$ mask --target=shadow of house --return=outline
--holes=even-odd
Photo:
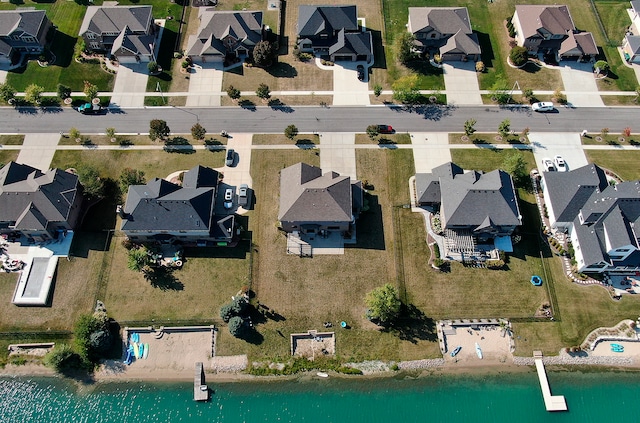
[[[354,245],[345,244],[345,248],[371,249],[374,250],[385,250],[384,225],[381,204],[380,206],[378,196],[367,193],[364,198],[365,208],[360,215],[357,236],[357,243]]]

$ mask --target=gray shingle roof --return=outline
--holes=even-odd
[[[297,32],[300,37],[312,37],[322,33],[331,34],[343,28],[347,31],[356,31],[358,28],[356,6],[322,6],[300,5],[297,26]]]
[[[440,203],[441,198],[440,183],[440,178],[452,178],[456,175],[464,173],[463,169],[451,162],[449,162],[433,169],[431,173],[422,173],[416,174],[415,181],[418,200],[418,203]]]
[[[35,37],[37,37],[42,23],[46,18],[46,13],[42,10],[14,10],[10,11],[0,11],[0,36],[10,36],[14,31],[19,30]]]
[[[79,33],[80,37],[88,31],[98,34],[111,33],[119,33],[127,26],[132,33],[140,34],[146,33],[152,21],[152,6],[88,6]]]
[[[58,169],[51,169],[44,173],[37,169],[27,165],[11,162],[0,169],[0,222],[22,222],[16,229],[48,229],[47,224],[54,222],[66,222],[69,217],[77,195],[81,195],[79,191],[80,187],[77,176]]]
[[[259,11],[243,11],[239,12],[229,11],[216,11],[213,7],[199,10],[200,24],[197,35],[190,37],[187,52],[188,55],[200,55],[213,52],[215,53],[224,54],[226,49],[221,40],[228,36],[240,41],[235,46],[235,48],[242,46],[249,48],[253,46],[262,39],[262,34],[263,12]]]
[[[631,50],[634,54],[640,54],[640,36],[631,35],[627,35],[626,38],[627,41]]]
[[[447,43],[439,49],[441,54],[452,53],[463,53],[467,55],[476,55],[481,53],[479,42],[476,34],[467,34],[460,30],[447,40]]]
[[[433,29],[445,35],[453,35],[460,31],[467,34],[472,33],[468,11],[466,7],[409,7],[409,25],[413,33],[420,32],[429,32]]]
[[[298,163],[281,170],[280,187],[280,204],[278,220],[292,222],[343,222],[352,220],[352,188],[349,176],[341,176],[334,172],[327,172],[322,175],[322,169],[303,163]]]
[[[372,37],[371,32],[347,33],[346,34],[343,28],[338,34],[337,41],[329,49],[329,55],[338,54],[346,54],[367,55],[372,54]]]

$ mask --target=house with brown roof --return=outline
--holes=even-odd
[[[531,54],[553,55],[555,60],[570,59],[590,60],[599,53],[592,33],[581,31],[576,28],[569,11],[567,5],[517,5],[512,21],[516,34],[515,38],[518,45],[527,48]]]
[[[630,2],[631,8],[627,10],[632,23],[627,32],[622,42],[622,48],[625,59],[627,62],[640,64],[640,0],[635,0]]]
[[[352,181],[349,176],[342,176],[332,171],[323,173],[321,168],[303,163],[298,163],[282,170],[280,177],[280,200],[278,218],[282,229],[286,232],[297,232],[303,234],[321,234],[325,231],[330,232],[352,233],[355,227],[355,222],[362,209],[363,203],[363,189],[360,181]]]
[[[229,58],[234,59],[248,56],[259,41],[263,40],[264,31],[263,22],[263,11],[218,11],[214,8],[199,8],[198,17],[200,22],[197,34],[189,37],[186,54],[196,62],[221,62]]]
[[[52,23],[48,18],[43,10],[9,10],[0,12],[0,64],[16,64],[21,62],[24,57],[36,57],[43,53],[46,46],[53,33],[54,29]]]
[[[88,6],[79,33],[83,39],[88,50],[100,54],[105,54],[123,63],[131,63],[155,61],[154,50],[156,42],[157,29],[152,16],[152,6]]]
[[[466,7],[410,7],[407,30],[415,36],[414,48],[422,53],[439,54],[443,61],[479,60],[481,51],[477,35],[472,32],[468,11]]]

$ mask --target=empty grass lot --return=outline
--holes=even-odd
[[[640,151],[622,151],[606,150],[602,151],[592,150],[585,150],[587,158],[590,162],[611,170],[627,181],[631,181],[640,179],[640,169],[637,164],[640,159]]]

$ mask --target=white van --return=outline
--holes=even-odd
[[[532,110],[538,112],[545,112],[554,110],[554,106],[552,102],[539,102],[532,104]]]

